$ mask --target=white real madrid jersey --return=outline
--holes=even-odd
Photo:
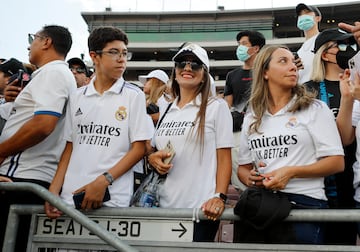
[[[95,90],[93,83],[94,78],[89,85],[78,89],[76,93],[70,98],[68,117],[66,119],[66,140],[72,142],[73,148],[65,179],[61,196],[67,203],[72,204],[72,192],[82,186],[92,181],[97,177],[114,166],[129,150],[132,142],[152,139],[151,138],[153,130],[149,125],[146,112],[145,97],[143,93],[139,88],[120,79],[108,90],[101,95]],[[116,180],[109,187],[111,197],[110,201],[103,203],[107,206],[118,207],[124,207],[129,206],[129,201],[133,191],[133,173],[131,168],[129,171]]]

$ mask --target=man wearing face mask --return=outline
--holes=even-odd
[[[265,44],[265,38],[260,32],[249,30],[241,31],[237,34],[236,38],[238,45],[236,52],[237,58],[245,64],[231,71],[227,74],[224,93],[225,98],[232,112],[233,118],[233,130],[235,147],[232,148],[232,166],[233,170],[231,180],[231,182],[235,187],[243,189],[244,188],[243,184],[238,180],[237,171],[238,166],[237,161],[238,146],[243,117],[245,113],[250,93],[251,83],[252,79],[251,72],[254,60],[260,50]]]
[[[297,23],[297,27],[304,32],[305,37],[305,41],[297,52],[302,61],[303,69],[299,69],[299,83],[304,83],[310,80],[314,55],[312,51],[313,50],[315,41],[319,33],[319,29],[318,27],[321,20],[321,14],[318,8],[313,6],[307,5],[301,3],[296,6]]]
[[[304,84],[310,89],[317,91],[317,98],[325,102],[333,112],[336,119],[339,111],[341,94],[339,83],[340,79],[339,76],[348,66],[348,62],[357,52],[359,48],[352,34],[336,28],[323,30],[315,39],[313,68],[311,77],[311,81]],[[355,161],[356,142],[344,147],[345,155],[345,168],[343,172],[331,176],[325,177],[325,192],[328,200],[329,207],[334,209],[351,208],[355,207],[353,183],[353,171],[352,166]],[[325,244],[348,245],[355,245],[357,232],[355,223],[347,222],[336,222],[332,223],[326,223]]]

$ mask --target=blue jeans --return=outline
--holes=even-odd
[[[324,231],[325,223],[319,222],[293,222],[293,230],[295,234],[296,239],[296,243],[301,244],[323,244],[324,240]],[[323,209],[328,208],[327,201],[317,199],[307,196],[298,194],[294,194],[286,193],[290,202],[294,203],[292,209]]]
[[[325,223],[321,222],[294,222],[284,221],[272,224],[272,225],[262,230],[257,230],[245,222],[240,220],[241,221],[235,221],[234,226],[234,242],[247,243],[268,243],[275,244],[273,243],[282,244],[323,244]],[[285,193],[292,205],[292,209],[317,209],[328,208],[327,201],[320,200],[303,195],[295,194]]]

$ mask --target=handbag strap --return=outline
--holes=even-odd
[[[173,103],[169,103],[169,104],[164,113],[161,117],[156,126],[156,128],[157,130],[163,120],[165,116],[169,110],[172,104]]]
[[[143,160],[144,160],[143,168],[144,174],[148,174],[148,170],[154,170],[152,169],[147,168],[151,166],[148,162],[147,157],[148,156],[144,156]],[[161,117],[157,124],[155,129],[157,130],[164,118],[166,114],[169,110],[172,104],[173,103],[169,103],[164,113]]]

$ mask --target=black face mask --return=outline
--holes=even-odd
[[[351,46],[347,46],[346,51],[341,51],[339,50],[336,55],[336,60],[339,67],[343,69],[349,68],[348,63],[348,62],[359,50],[358,46],[356,46],[356,50],[354,50]]]

